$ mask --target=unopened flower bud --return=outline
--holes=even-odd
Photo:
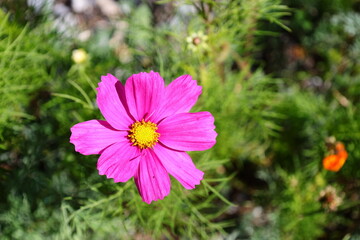
[[[72,60],[77,64],[81,64],[87,61],[88,57],[88,56],[87,52],[83,49],[75,49],[74,51],[73,49],[72,56]]]

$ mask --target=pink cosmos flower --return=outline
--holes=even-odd
[[[213,116],[208,112],[188,113],[201,93],[201,87],[188,75],[181,76],[165,87],[163,78],[157,73],[152,71],[148,73],[133,74],[126,82],[125,86],[116,78],[110,74],[102,77],[97,90],[97,103],[102,114],[106,120],[92,120],[76,124],[71,129],[72,134],[69,141],[75,145],[75,151],[85,155],[100,154],[97,165],[98,170],[100,175],[105,175],[109,178],[113,178],[115,182],[125,182],[134,177],[136,185],[143,201],[149,204],[153,201],[162,199],[169,194],[171,185],[169,174],[175,178],[187,189],[193,189],[203,178],[204,173],[196,168],[186,151],[199,151],[211,148],[216,142],[216,135]]]

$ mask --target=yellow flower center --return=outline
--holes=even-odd
[[[160,134],[155,131],[159,128],[157,128],[157,124],[150,122],[151,121],[145,122],[144,120],[140,121],[137,121],[131,125],[131,129],[128,136],[130,140],[133,144],[133,146],[137,146],[142,149],[153,147],[158,141]]]

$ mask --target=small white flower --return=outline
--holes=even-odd
[[[208,41],[208,36],[206,35],[201,31],[197,32],[194,32],[189,35],[186,39],[186,40],[188,44],[188,48],[194,52],[205,50],[208,48],[207,39]]]
[[[336,188],[335,188],[332,186],[328,186],[320,192],[319,196],[319,200],[323,207],[324,208],[327,210],[332,211],[336,211],[338,207],[342,204],[343,200],[342,198],[337,192]]]

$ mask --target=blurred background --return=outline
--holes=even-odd
[[[360,108],[360,0],[177,0],[0,0],[0,239],[260,239],[360,239]],[[132,74],[151,70],[159,72],[168,83],[180,75],[189,74],[203,87],[203,93],[193,111],[210,111],[214,116],[218,136],[216,145],[211,150],[190,153],[195,165],[205,173],[204,181],[195,189],[188,191],[172,178],[172,192],[163,200],[147,204],[142,202],[133,181],[118,183],[99,175],[96,166],[98,156],[84,156],[75,152],[73,145],[69,143],[70,127],[79,122],[102,118],[96,103],[96,88],[101,76],[111,72],[123,82]],[[326,163],[331,160],[335,167],[329,168]]]

